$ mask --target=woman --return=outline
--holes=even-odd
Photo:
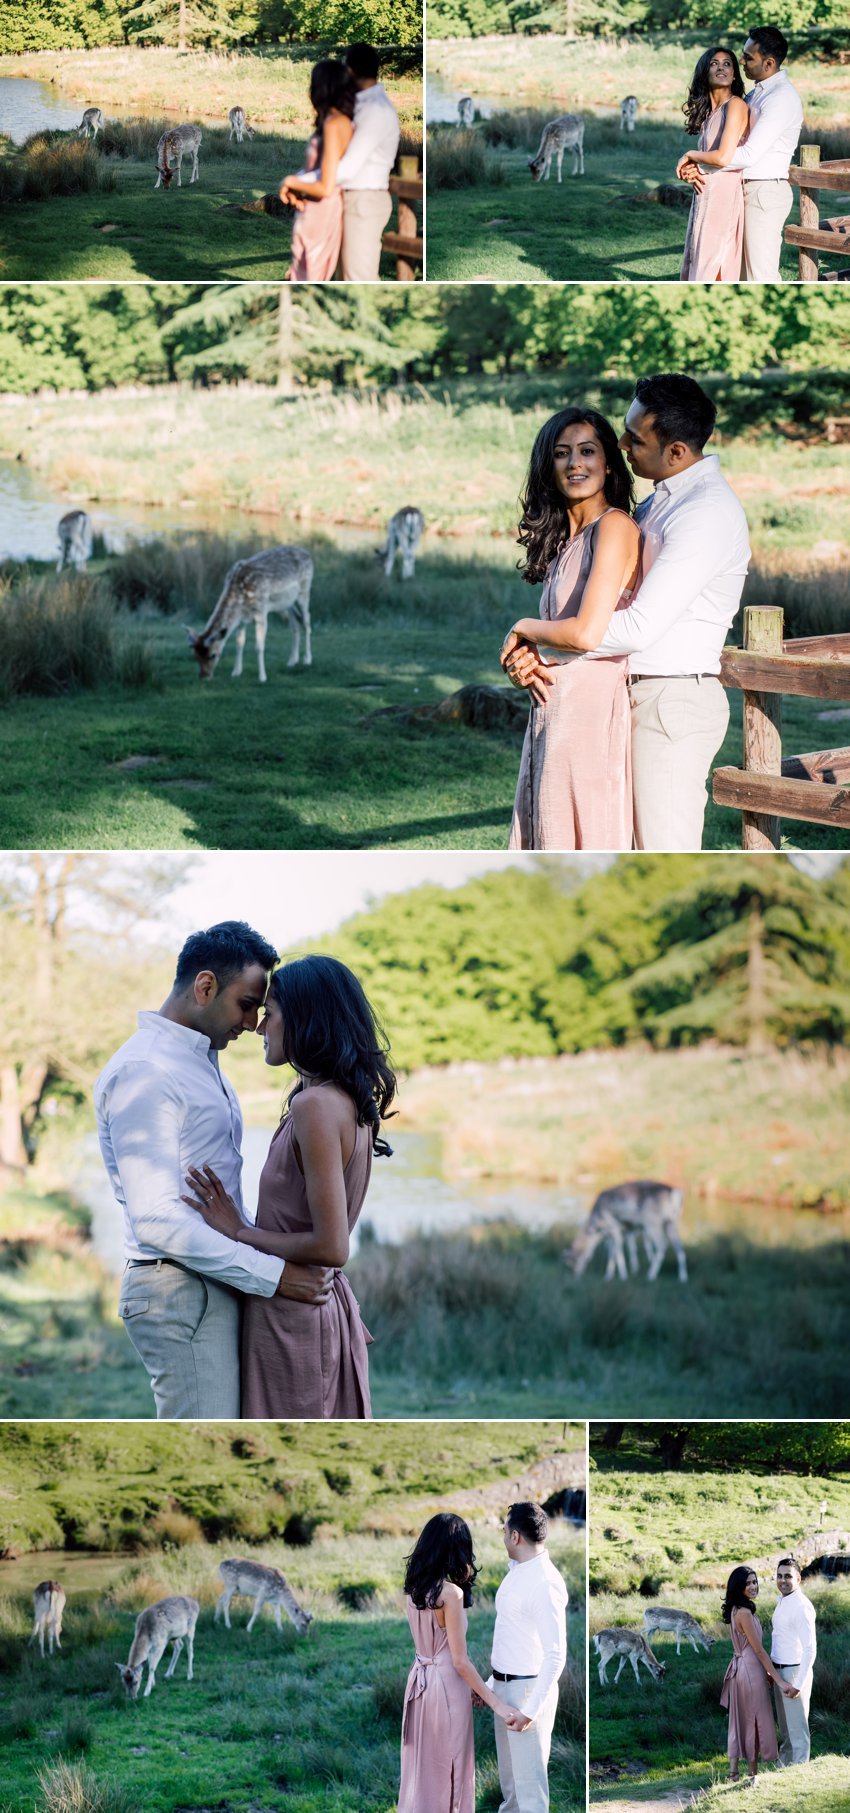
[[[630,514],[634,503],[632,482],[611,424],[594,409],[571,406],[549,419],[536,437],[523,496],[518,541],[528,550],[522,576],[528,583],[545,582],[540,602],[540,621],[523,617],[513,627],[502,646],[501,663],[517,684],[516,653],[523,644],[531,644],[548,668],[549,685],[538,677],[531,682],[532,707],[521,760],[510,841],[510,848],[628,850],[632,844],[632,802],[627,657],[592,658],[580,651],[596,648],[615,610],[631,601],[639,580],[640,534]]]
[[[684,110],[689,134],[699,134],[699,149],[682,157],[676,170],[680,179],[699,172],[704,179],[702,187],[693,194],[680,276],[682,281],[740,281],[743,239],[743,172],[723,168],[748,133],[749,117],[739,65],[733,52],[721,46],[705,51],[696,66]]]
[[[397,1087],[384,1040],[358,979],[341,963],[329,957],[310,956],[282,965],[271,978],[258,1034],[263,1037],[266,1063],[274,1068],[288,1063],[300,1077],[289,1097],[261,1176],[256,1226],[247,1226],[211,1168],[192,1169],[186,1178],[194,1196],[184,1198],[217,1231],[263,1252],[300,1262],[342,1269],[349,1255],[349,1237],[362,1209],[370,1177],[372,1156],[392,1153],[379,1131]],[[281,1297],[247,1297],[243,1308],[241,1415],[246,1418],[370,1418],[367,1351],[368,1335],[344,1272],[336,1269],[329,1302],[317,1306]]]
[[[777,1761],[778,1755],[773,1711],[768,1685],[769,1680],[788,1698],[798,1697],[798,1689],[783,1681],[761,1641],[762,1628],[753,1608],[758,1595],[758,1578],[751,1568],[741,1565],[733,1570],[728,1580],[721,1613],[724,1623],[729,1624],[734,1654],[725,1675],[720,1703],[729,1713],[727,1749],[729,1760],[729,1781],[739,1780],[739,1758],[746,1757],[751,1781],[757,1776],[759,1755],[766,1761]]]
[[[342,240],[343,216],[342,194],[336,187],[337,167],[353,136],[353,116],[357,90],[353,79],[343,64],[325,58],[312,67],[309,96],[315,111],[314,133],[306,148],[305,171],[319,170],[318,180],[304,180],[302,173],[284,179],[279,192],[281,201],[297,206],[291,249],[292,263],[286,277],[290,281],[327,281],[333,278],[338,263]]]
[[[407,1561],[404,1586],[408,1618],[417,1654],[406,1687],[402,1722],[401,1773],[398,1813],[475,1813],[475,1772],[472,1694],[512,1728],[518,1715],[488,1688],[469,1659],[466,1646],[467,1613],[477,1572],[470,1529],[458,1515],[440,1512],[428,1521]]]

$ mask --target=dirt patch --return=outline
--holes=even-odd
[[[161,762],[163,758],[151,755],[134,754],[110,765],[117,770],[131,772]]]
[[[583,1487],[585,1482],[586,1460],[584,1448],[567,1454],[543,1457],[517,1478],[497,1481],[459,1493],[455,1491],[445,1498],[428,1499],[421,1502],[426,1506],[484,1513],[489,1521],[500,1523],[510,1502],[531,1501],[541,1503],[565,1488]]]

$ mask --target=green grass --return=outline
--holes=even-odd
[[[287,1624],[279,1636],[268,1613],[247,1636],[244,1601],[234,1607],[232,1631],[213,1625],[216,1563],[234,1550],[232,1539],[215,1546],[201,1542],[136,1561],[93,1600],[91,1585],[76,1595],[74,1556],[50,1560],[69,1588],[61,1657],[43,1663],[27,1648],[31,1563],[16,1590],[4,1563],[5,1600],[0,1611],[0,1642],[7,1691],[0,1729],[4,1800],[8,1813],[32,1813],[37,1770],[84,1749],[86,1767],[99,1784],[108,1779],[134,1813],[196,1813],[209,1806],[242,1813],[261,1805],[271,1813],[390,1813],[396,1806],[401,1705],[412,1650],[398,1586],[412,1538],[434,1506],[414,1498],[427,1469],[412,1459],[413,1433],[371,1429],[347,1444],[366,1464],[379,1453],[372,1484],[395,1452],[410,1479],[396,1494],[404,1506],[392,1535],[370,1526],[368,1509],[357,1532],[341,1537],[327,1529],[307,1548],[260,1547],[257,1557],[283,1565],[297,1597],[315,1614],[310,1632],[300,1639]],[[583,1654],[584,1539],[566,1526],[553,1526],[551,1550],[570,1587],[572,1660],[564,1679],[551,1768],[553,1799],[564,1810],[584,1805]],[[185,1652],[171,1681],[161,1665],[151,1699],[126,1702],[113,1664],[127,1657],[134,1613],[160,1595],[191,1591],[203,1604],[195,1643],[195,1679],[185,1682]],[[475,1520],[475,1543],[483,1566],[480,1592],[470,1618],[469,1649],[479,1665],[486,1663],[494,1618],[493,1594],[505,1567],[499,1532]],[[417,1433],[433,1475],[478,1483],[485,1449],[474,1442],[464,1462],[443,1454],[444,1429]],[[476,1718],[478,1807],[482,1813],[499,1805],[491,1718]],[[371,1586],[368,1610],[346,1610],[346,1586],[353,1581]],[[306,1450],[328,1449],[328,1431],[294,1430]],[[197,1466],[190,1433],[182,1471],[184,1492]],[[66,1432],[53,1430],[55,1465],[61,1466]],[[509,1430],[487,1432],[490,1450],[500,1437],[516,1449]],[[146,1484],[146,1461],[135,1467],[139,1490]],[[35,1799],[36,1813],[50,1813],[49,1803]],[[152,1454],[153,1435],[142,1440]]]
[[[710,1653],[684,1646],[677,1658],[674,1638],[659,1632],[651,1645],[668,1670],[663,1682],[636,1687],[628,1664],[615,1691],[610,1664],[607,1689],[600,1686],[590,1651],[591,1796],[594,1803],[652,1800],[659,1795],[708,1790],[707,1805],[726,1804],[725,1715],[718,1703],[722,1679],[731,1651],[728,1631],[718,1615],[723,1586],[732,1567],[741,1561],[760,1563],[762,1622],[768,1619],[776,1597],[766,1562],[783,1546],[789,1550],[819,1528],[821,1500],[829,1502],[825,1528],[846,1529],[850,1520],[850,1483],[846,1478],[748,1473],[745,1469],[719,1474],[704,1468],[665,1472],[653,1466],[632,1470],[626,1457],[600,1451],[592,1482],[590,1547],[591,1633],[612,1624],[640,1628],[647,1602],[681,1605],[717,1640]],[[812,1704],[812,1765],[762,1779],[757,1793],[773,1813],[795,1813],[803,1806],[837,1813],[839,1783],[846,1793],[846,1754],[850,1740],[847,1660],[850,1608],[846,1592],[815,1575],[803,1582],[818,1614],[818,1650]]]
[[[551,280],[678,279],[688,213],[647,204],[643,198],[659,183],[674,183],[677,158],[693,143],[684,133],[681,110],[696,59],[707,43],[704,33],[657,34],[601,44],[596,40],[569,41],[552,36],[448,40],[431,44],[429,68],[454,86],[504,108],[541,110],[547,119],[569,110],[585,114],[586,175],[571,179],[571,154],[566,155],[563,183],[533,184],[525,161],[536,152],[540,135],[523,147],[498,153],[503,175],[497,184],[429,194],[427,272],[429,279]],[[846,127],[850,90],[846,65],[809,56],[792,59],[788,69],[802,95],[806,114],[805,141],[822,142],[825,156],[848,155],[833,136]],[[630,91],[642,101],[635,134],[619,133],[619,100]],[[797,252],[785,247],[781,267],[784,279],[797,277]],[[846,259],[824,254],[821,272],[845,270]],[[823,215],[846,211],[847,198],[839,205],[820,203]],[[429,144],[451,135],[453,128],[429,131]],[[485,136],[486,122],[474,129]],[[800,217],[796,201],[791,219]]]
[[[506,843],[519,757],[519,735],[375,714],[437,702],[469,681],[502,681],[496,655],[506,626],[535,599],[515,577],[516,499],[534,432],[569,380],[552,373],[532,378],[460,380],[445,392],[298,398],[279,406],[268,391],[58,398],[1,412],[0,451],[11,457],[25,449],[28,464],[68,499],[234,509],[245,514],[240,542],[212,537],[193,577],[189,558],[184,601],[175,619],[141,615],[128,630],[150,645],[156,692],[135,695],[114,685],[50,701],[22,698],[0,713],[0,756],[8,782],[0,830],[5,848],[499,848]],[[824,593],[833,592],[835,624],[848,621],[836,559],[850,529],[846,448],[791,439],[779,430],[815,380],[785,379],[753,390],[766,415],[753,436],[723,432],[721,456],[750,518],[755,559],[747,595],[762,603],[785,586],[799,634]],[[273,622],[268,646],[269,685],[259,695],[250,645],[242,681],[231,684],[229,651],[212,685],[201,687],[179,623],[205,621],[230,558],[277,539],[304,543],[316,555],[314,667],[287,673],[287,631]],[[426,502],[428,531],[414,582],[387,581],[369,549],[337,544],[336,527],[372,528],[378,547],[390,509],[409,498]],[[817,702],[788,700],[785,707],[785,752],[816,750],[842,738],[821,722]],[[739,815],[709,806],[705,847],[738,847]],[[628,381],[573,379],[617,419],[628,399]],[[785,834],[799,848],[847,847],[848,834],[788,822]],[[718,762],[740,761],[740,698],[733,697],[731,728]],[[131,771],[119,765],[139,754],[152,759]],[[65,746],[76,749],[73,765],[56,758]],[[736,407],[734,384],[722,410]],[[217,762],[208,759],[213,725]]]

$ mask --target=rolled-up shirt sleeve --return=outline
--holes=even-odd
[[[164,1076],[162,1069],[140,1062],[127,1064],[109,1080],[98,1102],[98,1119],[107,1126],[110,1152],[103,1151],[115,1193],[124,1205],[139,1247],[152,1249],[155,1256],[170,1258],[218,1282],[249,1293],[270,1296],[275,1293],[285,1262],[217,1233],[180,1198],[186,1190],[181,1153],[183,1131],[189,1107],[174,1078]]]
[[[602,639],[593,652],[597,656],[621,655],[640,652],[652,647],[695,602],[718,567],[718,558],[724,554],[723,546],[718,547],[719,529],[711,511],[693,509],[671,518],[660,552],[643,580],[633,603],[615,612]]]
[[[566,1591],[562,1602],[556,1599],[548,1583],[542,1583],[536,1596],[535,1623],[543,1652],[542,1663],[528,1699],[522,1709],[531,1718],[535,1717],[552,1687],[559,1679],[565,1665],[567,1656],[566,1611]]]
[[[806,1599],[801,1608],[802,1616],[798,1618],[798,1627],[802,1653],[800,1667],[803,1682],[812,1674],[817,1652],[816,1633],[816,1615],[814,1609]]]

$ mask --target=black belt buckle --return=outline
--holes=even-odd
[[[492,1670],[493,1677],[502,1682],[510,1682],[516,1680],[523,1680],[536,1679],[537,1675],[503,1673],[494,1667]]]

